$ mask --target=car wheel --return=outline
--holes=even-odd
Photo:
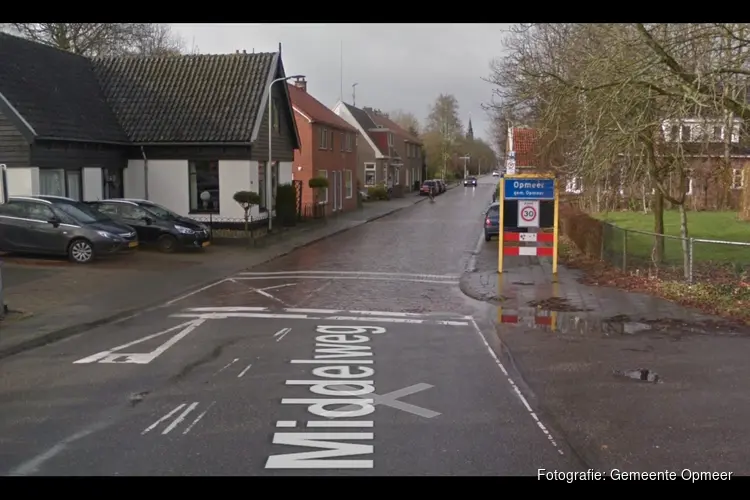
[[[82,264],[90,263],[94,258],[94,249],[90,242],[84,239],[76,239],[71,242],[68,248],[68,256],[71,262]]]
[[[170,235],[163,235],[157,240],[157,245],[160,251],[166,253],[171,253],[175,251],[177,247],[177,239]]]

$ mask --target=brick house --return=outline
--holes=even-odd
[[[291,99],[301,143],[300,149],[295,150],[293,166],[294,179],[303,181],[302,198],[303,207],[309,207],[315,203],[313,190],[308,187],[308,182],[311,177],[326,177],[329,182],[329,187],[321,192],[318,203],[325,206],[325,215],[357,209],[357,130],[307,92],[307,81],[303,78],[299,78],[288,88]]]
[[[364,108],[376,126],[386,129],[393,134],[394,140],[390,150],[391,156],[400,159],[400,164],[397,163],[399,184],[403,184],[404,191],[411,192],[415,190],[415,182],[421,184],[422,178],[422,166],[423,162],[422,149],[423,143],[420,139],[394,122],[386,115],[370,108]]]
[[[335,113],[357,129],[359,133],[357,161],[358,176],[363,182],[363,187],[367,188],[381,184],[388,185],[390,179],[393,185],[393,197],[401,197],[405,194],[406,172],[404,161],[396,144],[397,140],[393,129],[386,126],[384,122],[377,123],[374,119],[378,116],[372,108],[358,108],[352,105],[339,101],[333,109]],[[417,175],[421,177],[422,173],[420,161]],[[419,150],[418,155],[423,155]]]
[[[259,192],[263,203],[251,211],[254,219],[266,218],[273,201],[266,191],[265,177],[270,125],[273,157],[271,172],[272,185],[292,181],[292,164],[299,140],[287,86],[279,82],[269,90],[271,82],[285,75],[280,52],[270,53],[173,56],[128,56],[91,59],[0,32],[0,163],[6,164],[9,195],[58,195],[88,201],[119,197],[146,198],[178,213],[204,220],[242,220],[243,210],[233,199],[234,192],[242,190]],[[268,120],[268,101],[273,103],[272,121]],[[207,202],[201,199],[205,191],[211,196]]]

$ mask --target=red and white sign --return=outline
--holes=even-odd
[[[554,252],[554,247],[515,247],[503,246],[503,255],[510,256],[530,256],[549,257],[553,256]]]
[[[539,228],[539,206],[540,204],[538,200],[531,201],[519,200],[518,203],[518,227],[526,227]]]
[[[526,233],[504,232],[504,241],[509,242],[535,242],[552,243],[554,240],[554,233]]]

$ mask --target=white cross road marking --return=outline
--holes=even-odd
[[[265,291],[265,289],[252,287],[248,287],[250,291],[258,294],[275,301],[285,306],[290,306],[286,303],[282,300]],[[230,278],[227,280],[233,283],[239,283],[234,279]]]
[[[276,338],[276,342],[278,342],[286,336],[291,330],[291,328],[283,328],[274,334],[273,337]]]
[[[441,415],[441,413],[397,400],[400,398],[435,387],[425,383],[419,383],[386,394],[380,395],[373,393],[363,395],[354,393],[358,388],[350,386],[342,385],[337,390],[344,395],[349,395],[358,397],[362,399],[373,399],[373,405],[380,404],[404,411],[409,413],[427,418],[433,418]],[[348,405],[336,411],[346,411],[358,409],[357,405]]]

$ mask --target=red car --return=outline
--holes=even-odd
[[[420,196],[427,196],[431,191],[434,197],[437,193],[439,188],[434,180],[426,180],[422,185],[419,192]]]

